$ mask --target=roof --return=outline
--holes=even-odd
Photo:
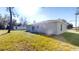
[[[53,22],[57,22],[68,23],[63,19],[59,19],[55,20],[50,20],[44,21],[37,23],[33,24],[33,25],[37,24],[46,23]]]

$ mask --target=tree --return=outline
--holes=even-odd
[[[4,15],[4,18],[0,13],[0,29],[9,29],[9,26],[7,26],[9,22],[9,18],[11,18],[7,15]],[[12,21],[12,26],[16,26],[16,20],[14,18]]]
[[[22,25],[26,25],[27,21],[26,20],[27,18],[26,17],[22,17],[20,18],[20,22]]]
[[[8,32],[9,33],[10,33],[12,26],[12,7],[8,7],[10,15],[9,27]]]
[[[68,29],[72,29],[73,28],[73,24],[68,24],[67,27]]]
[[[2,17],[1,13],[0,15],[0,29],[5,29],[5,27],[6,21],[4,17]]]
[[[12,14],[13,16],[17,15],[17,16],[19,15],[13,12],[14,7],[7,7],[8,12],[9,10],[10,20],[8,26],[9,26],[8,29],[8,33],[10,33],[10,31],[11,31],[13,26],[12,25]]]

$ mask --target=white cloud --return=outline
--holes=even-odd
[[[31,16],[36,14],[39,8],[37,7],[30,6],[26,7],[19,7],[20,12],[27,16]]]

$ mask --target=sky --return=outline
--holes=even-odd
[[[54,20],[60,18],[60,19],[64,19],[68,22],[73,24],[75,27],[75,19],[76,7],[32,7],[28,8],[18,8],[20,12],[21,11],[22,14],[27,17],[27,20],[29,23],[38,22],[49,20]],[[79,25],[79,24],[78,23],[78,25]]]
[[[31,7],[15,7],[16,12],[18,12],[21,16],[26,17],[26,21],[29,23],[39,22],[49,20],[55,20],[61,18],[59,19],[64,19],[68,22],[73,24],[75,27],[75,19],[76,7],[35,7],[29,6]],[[1,8],[0,10],[0,14],[1,12],[4,16],[4,14],[8,14],[8,12],[4,10],[6,10],[6,8]],[[20,18],[16,18],[18,23],[19,21],[20,23]],[[78,19],[78,24],[76,25],[79,25],[79,21]],[[78,18],[79,20],[79,17]]]
[[[72,0],[72,3],[71,0],[59,0],[61,1],[55,0],[52,2],[52,0],[38,0],[40,1],[36,0],[27,0],[29,1],[25,0],[20,0],[22,1],[18,0],[1,0],[0,3],[0,7],[4,6],[3,7],[11,6],[15,7],[17,12],[19,12],[19,14],[27,18],[26,21],[29,23],[38,22],[48,20],[54,20],[59,18],[64,19],[68,22],[73,24],[75,27],[74,23],[75,24],[74,20],[75,22],[75,15],[74,15],[76,11],[76,7],[78,7],[79,6],[79,2],[78,4],[79,0]],[[4,12],[4,9],[0,9],[0,13],[5,14],[9,12]],[[21,19],[18,18],[16,18],[19,23],[19,21]],[[79,17],[78,18],[79,20]],[[79,23],[78,24],[79,26]]]

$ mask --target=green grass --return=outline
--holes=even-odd
[[[74,45],[79,46],[79,34],[78,33],[74,33],[66,32],[61,35],[64,37],[66,41]]]
[[[66,50],[70,51],[68,50],[75,50],[76,48],[76,47],[70,44],[62,42],[63,41],[60,41],[57,39],[53,37],[52,38],[47,36],[34,34],[28,32],[22,31],[11,31],[11,33],[5,33],[8,31],[4,30],[0,30],[0,50],[3,51],[61,51],[59,50],[63,51],[64,50],[65,51]],[[65,37],[68,35],[66,34],[65,33],[66,36]]]

